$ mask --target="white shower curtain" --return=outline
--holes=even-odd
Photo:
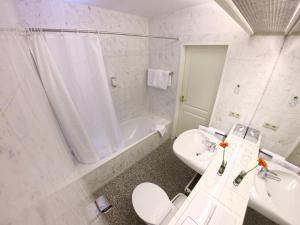
[[[121,147],[121,137],[120,130],[108,85],[100,43],[96,35],[77,34],[47,33],[35,33],[31,35],[32,41],[32,51],[35,59],[42,83],[68,144],[78,160],[83,163],[93,163],[110,155]]]

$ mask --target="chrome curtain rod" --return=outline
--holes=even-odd
[[[132,33],[116,32],[96,30],[85,30],[69,29],[65,29],[47,28],[27,28],[24,30],[31,32],[56,32],[75,33],[82,33],[101,34],[107,34],[114,35],[129,36],[138,37],[151,38],[162,39],[179,40],[179,38],[177,37],[162,36],[156,35],[154,35],[138,34]]]

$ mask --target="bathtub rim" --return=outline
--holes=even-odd
[[[140,143],[155,134],[159,135],[158,131],[154,130],[148,134],[144,137],[133,143],[125,147],[120,150],[115,152],[109,156],[94,163],[86,164],[81,163],[77,161],[76,161],[74,170],[71,173],[67,178],[66,176],[65,182],[53,188],[54,189],[47,194],[49,195],[62,189],[74,182],[75,182],[80,179],[87,175],[101,166],[116,158],[125,152],[132,148],[139,143]],[[159,119],[159,121],[164,121],[166,127],[171,126],[172,122],[164,118],[154,115],[143,115],[127,120],[130,121],[140,117],[147,117]],[[160,136],[160,138],[164,138],[162,137]]]

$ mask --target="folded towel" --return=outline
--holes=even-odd
[[[156,125],[154,129],[159,133],[162,138],[167,132],[166,126],[164,125]]]
[[[215,135],[216,133],[221,135],[226,136],[226,133],[217,129],[216,129],[212,127],[207,127],[200,125],[199,125],[198,129],[202,130],[212,135]]]
[[[261,149],[261,152],[268,154],[271,158],[270,162],[271,161],[274,162],[274,163],[286,168],[287,169],[296,173],[299,173],[300,171],[300,167],[297,166],[289,162],[283,157],[277,154],[266,149]]]
[[[148,69],[148,77],[147,82],[148,86],[149,86],[162,89],[164,90],[168,89],[166,88],[171,85],[171,78],[170,71],[155,69]]]

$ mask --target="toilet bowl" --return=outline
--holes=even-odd
[[[132,194],[132,202],[134,209],[137,214],[146,224],[153,225],[162,225],[167,224],[170,220],[175,214],[178,209],[183,203],[186,198],[184,194],[179,193],[171,201],[168,197],[166,193],[162,188],[155,184],[146,182],[147,183],[142,183],[137,186],[134,190]]]

